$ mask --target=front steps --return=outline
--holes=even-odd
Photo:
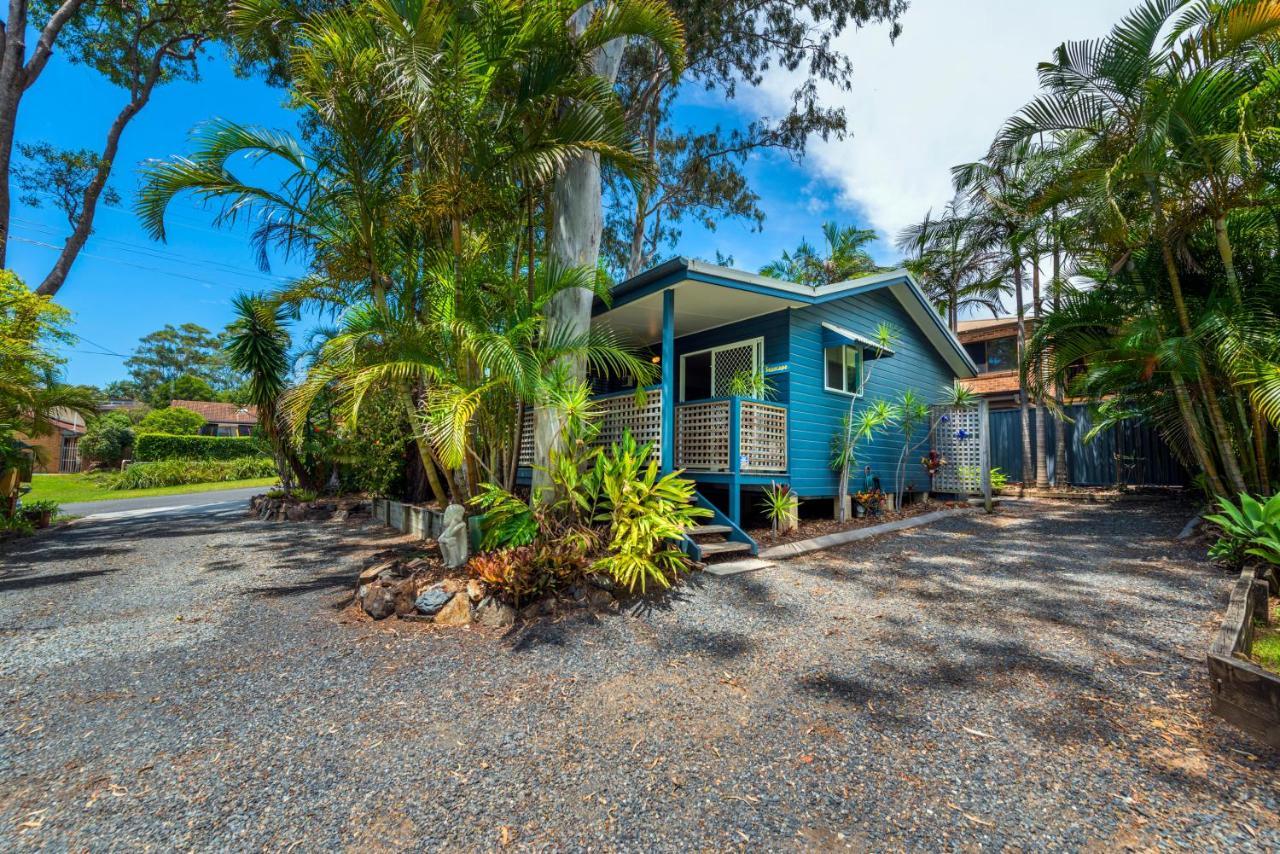
[[[718,524],[707,524],[697,526],[689,530],[687,535],[696,543],[700,550],[702,559],[704,563],[717,556],[746,553],[750,554],[752,546],[748,543],[729,540],[728,536],[733,530],[730,526]]]

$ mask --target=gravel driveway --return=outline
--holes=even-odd
[[[1173,542],[1189,511],[1176,505],[1069,506],[1025,504],[811,555],[762,573],[697,580],[674,598],[620,615],[578,615],[509,636],[353,621],[345,610],[353,570],[371,543],[334,524],[273,525],[231,514],[90,522],[0,551],[0,675],[4,722],[0,732],[0,848],[274,848],[549,848],[560,850],[1067,848],[1176,847],[1275,850],[1280,844],[1280,757],[1208,717],[1203,653],[1230,581],[1199,563],[1196,549]]]

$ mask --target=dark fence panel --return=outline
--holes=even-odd
[[[1092,427],[1092,417],[1087,405],[1067,406],[1067,410],[1074,423],[1065,423],[1069,482],[1081,486],[1110,486],[1119,482],[1136,485],[1184,486],[1189,484],[1188,475],[1155,430],[1141,421],[1131,420],[1115,426],[1086,444],[1082,440]],[[1019,410],[990,411],[989,419],[992,466],[999,468],[1012,481],[1034,481],[1034,470],[1024,479],[1022,471],[1022,435]],[[1057,423],[1046,413],[1045,427],[1049,477],[1054,480],[1056,464],[1054,453]],[[1033,460],[1035,456],[1034,409],[1029,414]]]

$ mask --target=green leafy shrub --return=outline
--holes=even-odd
[[[577,415],[567,418],[564,449],[552,453],[547,472],[553,497],[548,505],[537,495],[531,507],[496,485],[486,484],[472,503],[485,511],[483,547],[508,550],[502,561],[524,561],[510,583],[495,584],[499,589],[544,592],[578,583],[591,573],[606,573],[619,585],[631,591],[646,591],[650,586],[668,587],[689,564],[688,558],[674,545],[698,519],[712,514],[693,505],[694,483],[675,472],[662,475],[651,445],[638,445],[629,433],[605,451],[591,444],[598,432],[591,422],[588,405],[571,407]]]
[[[206,422],[203,416],[190,410],[179,407],[169,407],[162,409],[154,409],[146,414],[138,424],[135,431],[139,435],[146,434],[197,435]]]
[[[1248,556],[1257,557],[1275,565],[1280,565],[1280,493],[1262,501],[1242,492],[1238,508],[1228,497],[1218,500],[1221,513],[1205,516],[1206,520],[1219,526],[1222,532],[1221,537],[1210,547],[1210,558],[1238,567]]]
[[[22,502],[22,509],[24,512],[37,513],[48,511],[52,514],[56,514],[60,508],[60,504],[56,501],[51,499],[37,499],[35,500],[27,500]]]
[[[530,506],[498,485],[487,483],[482,485],[480,493],[472,499],[472,503],[484,511],[481,546],[483,550],[505,549],[533,544],[538,532],[538,521]]]
[[[87,424],[85,434],[81,437],[78,446],[82,459],[106,466],[117,467],[128,454],[135,440],[133,425],[127,413],[119,411],[111,411],[92,420]]]
[[[143,489],[201,483],[208,483],[270,477],[277,473],[273,459],[260,456],[221,461],[211,460],[166,460],[151,462],[134,463],[117,475],[113,475],[107,483],[107,488],[112,490]]]
[[[174,459],[197,461],[233,460],[247,457],[266,456],[263,440],[253,437],[226,437],[158,434],[142,434],[135,439],[134,459],[139,462],[150,462]]]
[[[651,583],[666,589],[688,564],[687,557],[673,544],[701,518],[712,515],[710,511],[694,505],[694,483],[674,472],[659,476],[659,464],[650,444],[637,446],[633,437],[626,431],[622,441],[597,457],[591,487],[597,499],[595,521],[606,523],[608,530],[607,555],[594,563],[593,568],[605,572],[626,589],[645,591]]]

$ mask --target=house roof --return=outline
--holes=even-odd
[[[258,419],[255,406],[241,406],[233,403],[200,401],[178,400],[171,400],[171,406],[183,408],[195,412],[205,418],[206,422],[225,424],[256,424]]]
[[[827,285],[804,285],[686,258],[675,258],[621,283],[613,289],[611,306],[598,301],[594,313],[623,338],[641,346],[661,340],[662,293],[667,290],[677,291],[676,336],[683,336],[781,310],[819,304],[888,288],[958,377],[976,376],[977,368],[907,269],[900,269]]]

